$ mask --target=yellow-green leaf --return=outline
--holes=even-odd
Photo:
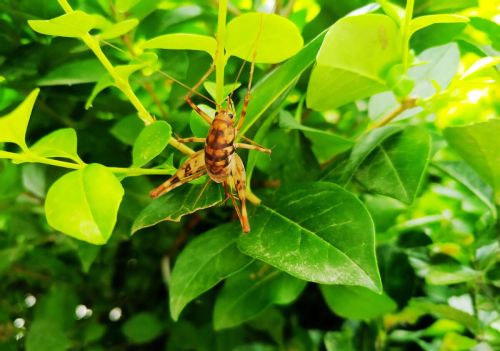
[[[278,63],[287,59],[296,54],[303,46],[303,40],[297,27],[292,21],[278,15],[262,13],[247,13],[233,19],[228,23],[225,46],[226,51],[228,56],[235,56],[248,61],[253,61],[257,63]]]
[[[19,106],[7,115],[0,117],[0,142],[9,142],[17,144],[24,150],[28,150],[25,140],[26,131],[34,104],[40,90],[35,88]]]
[[[43,137],[32,146],[31,146],[30,150],[40,156],[47,157],[58,157],[70,159],[78,163],[83,163],[77,153],[77,136],[75,130],[71,128],[63,128],[55,131]]]
[[[49,35],[65,37],[81,37],[88,33],[92,29],[96,27],[96,18],[82,11],[74,11],[55,18],[47,20],[29,20],[28,23],[32,29],[39,33]]]
[[[463,16],[452,14],[439,14],[435,15],[429,15],[418,17],[410,21],[410,30],[411,36],[417,31],[424,28],[434,24],[441,23],[457,23],[468,22],[469,20],[468,18]]]
[[[113,173],[104,166],[97,164],[90,164],[81,169],[68,173],[56,181],[49,190],[47,196],[45,204],[45,212],[49,225],[55,229],[74,238],[94,244],[105,244],[111,235],[116,222],[118,210],[125,190]]]
[[[177,33],[175,34],[168,34],[159,36],[151,39],[144,43],[142,47],[146,49],[160,49],[183,50],[192,50],[205,51],[214,59],[217,46],[215,38],[205,35],[182,33]]]
[[[134,28],[140,23],[137,19],[133,18],[134,19],[128,19],[115,24],[107,28],[101,33],[100,37],[103,39],[111,39],[122,36],[123,35],[127,33]]]

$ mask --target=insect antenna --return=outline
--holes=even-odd
[[[211,68],[203,75],[201,79],[193,88],[160,69],[155,69],[155,72],[160,74],[178,84],[187,90],[188,90],[188,93],[197,95],[209,102],[217,105],[214,100],[201,93],[196,90],[206,78],[212,73],[214,64],[212,62]],[[128,56],[130,53],[115,45],[105,40],[100,39],[101,42],[106,45]],[[133,58],[140,63],[148,64],[147,62],[142,60],[138,57]]]

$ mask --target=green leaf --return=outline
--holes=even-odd
[[[58,66],[43,77],[37,81],[38,85],[43,86],[70,85],[81,84],[97,82],[106,72],[100,62],[96,59],[88,59],[86,60],[80,60],[68,63]]]
[[[319,162],[322,163],[328,161],[334,156],[351,148],[355,144],[351,140],[327,131],[317,129],[299,124],[290,114],[282,113],[280,116],[280,127],[298,130],[302,131],[305,136],[312,142],[312,150]]]
[[[378,14],[367,14],[342,18],[333,25],[328,32],[317,56],[317,64],[312,72],[307,93],[307,105],[316,110],[326,110],[335,108],[358,99],[362,99],[387,89],[384,77],[385,71],[393,64],[397,63],[401,57],[401,47],[397,27],[393,20],[387,16]]]
[[[74,129],[70,128],[63,128],[55,131],[43,137],[30,147],[30,151],[40,156],[52,158],[53,157],[67,158],[79,163],[83,163],[77,153],[77,135]]]
[[[374,227],[370,215],[364,206],[355,196],[338,186],[330,183],[317,182],[281,189],[256,210],[252,219],[253,231],[248,235],[241,235],[238,245],[243,253],[263,261],[300,279],[326,284],[336,284],[364,286],[377,292],[382,289],[374,251]]]
[[[1,117],[0,118],[0,143],[5,142],[10,142],[16,144],[26,151],[28,148],[25,141],[25,137],[27,128],[33,107],[39,92],[39,89],[34,89],[25,100],[10,113]]]
[[[186,184],[151,202],[136,218],[132,226],[131,232],[132,234],[141,229],[152,226],[163,221],[180,221],[181,217],[205,208],[211,207],[219,203],[223,199],[220,186],[210,181],[206,188],[204,184],[196,185]]]
[[[159,49],[182,50],[190,50],[205,51],[214,59],[217,47],[217,41],[212,37],[198,34],[178,33],[175,34],[169,34],[158,36],[147,41],[141,46],[145,49]]]
[[[214,310],[214,326],[215,330],[219,330],[237,326],[254,317],[267,308],[274,304],[284,305],[293,302],[301,293],[306,286],[306,282],[295,278],[283,272],[279,271],[259,262],[256,262],[240,272],[228,278],[225,283],[223,288],[217,297]]]
[[[152,160],[162,152],[168,144],[171,136],[171,126],[165,121],[155,121],[155,122],[145,127],[134,142],[132,156],[133,154],[133,167],[141,167],[143,166]]]
[[[426,271],[425,278],[426,282],[431,285],[446,285],[457,284],[467,282],[471,282],[477,280],[482,274],[482,273],[471,268],[457,263],[449,264],[439,264],[433,265],[429,264]]]
[[[45,204],[45,212],[49,225],[65,234],[93,244],[105,244],[111,235],[116,222],[118,209],[124,193],[123,187],[111,171],[99,164],[90,164],[79,170],[68,173],[56,181],[49,190],[47,196]]]
[[[134,18],[128,19],[114,24],[107,28],[100,34],[100,38],[107,40],[119,37],[129,32],[139,24],[138,20]]]
[[[138,344],[143,344],[151,341],[155,339],[162,334],[164,327],[161,321],[153,314],[144,312],[135,315],[125,322],[121,329],[123,333],[131,343]]]
[[[437,23],[457,23],[468,22],[469,20],[468,18],[463,16],[452,14],[439,14],[435,15],[430,15],[422,16],[412,19],[410,23],[410,36],[414,34],[417,31],[424,28]]]
[[[407,204],[411,204],[414,200],[424,178],[424,175],[430,158],[431,144],[430,136],[425,129],[410,126],[401,132],[394,135],[386,139],[376,147],[363,162],[358,169],[355,175],[356,179],[368,190],[375,193],[392,197]]]
[[[457,127],[450,127],[445,129],[443,133],[447,141],[457,152],[482,178],[486,182],[493,187],[495,195],[495,203],[500,204],[500,150],[498,142],[498,137],[500,134],[500,119],[495,118],[485,122],[478,123]]]
[[[305,47],[290,59],[274,70],[261,80],[256,85],[252,90],[251,97],[248,107],[245,123],[239,133],[240,135],[244,135],[253,124],[256,123],[266,110],[279,100],[296,82],[302,73],[313,63],[324,36],[324,31],[305,46]],[[241,103],[239,108],[241,111]]]
[[[26,351],[63,351],[68,350],[71,346],[71,340],[66,335],[59,325],[55,325],[49,320],[35,320],[28,331],[26,339]]]
[[[496,207],[493,201],[492,202],[493,196],[492,189],[485,183],[482,180],[474,170],[463,161],[442,161],[438,162],[434,162],[433,165],[443,172],[447,174],[465,186],[487,206],[495,218],[497,215]]]
[[[237,248],[236,243],[240,229],[238,224],[234,223],[230,223],[215,228],[197,237],[186,246],[178,257],[172,272],[171,278],[169,284],[170,306],[170,311],[172,318],[176,321],[186,305],[204,292],[209,290],[224,279],[238,271],[247,265],[253,260],[249,257],[241,254]]]
[[[395,310],[398,306],[390,297],[385,294],[377,294],[363,287],[349,286],[343,286],[321,285],[321,291],[329,308],[336,314],[344,318],[355,319],[361,319],[366,320],[382,316]]]
[[[93,16],[81,11],[77,10],[49,20],[27,20],[32,29],[41,34],[65,37],[76,37],[74,38],[82,37],[88,33],[91,29],[95,28],[96,22],[96,18]]]
[[[370,132],[360,139],[353,148],[345,164],[328,172],[324,179],[325,180],[336,182],[342,185],[346,185],[351,179],[355,173],[368,156],[381,144],[387,139],[402,130],[401,126],[390,125],[380,128],[378,128]]]
[[[202,84],[205,89],[214,100],[216,99],[216,82],[207,81]],[[224,91],[223,96],[227,96],[237,89],[241,86],[241,83],[237,82],[233,83],[232,83],[224,85]]]
[[[201,137],[206,138],[210,126],[195,110],[191,110],[189,117],[189,124],[191,131],[195,137]],[[215,109],[209,106],[201,103],[198,107],[210,116],[215,116]]]
[[[110,131],[112,135],[123,143],[132,146],[142,130],[145,128],[143,122],[134,115],[129,115],[117,121],[113,126]]]
[[[255,13],[246,13],[235,18],[227,24],[227,31],[225,44],[225,48],[228,56],[235,56],[247,61],[252,61],[258,63],[278,63],[291,57],[297,53],[303,46],[303,40],[298,29],[294,23],[286,18],[278,15],[253,12]]]

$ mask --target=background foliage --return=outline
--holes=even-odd
[[[0,350],[417,350],[492,350],[500,348],[498,210],[500,202],[499,42],[500,3],[486,0],[368,2],[363,0],[231,1],[225,14],[223,1],[144,0],[46,1],[0,1]],[[250,205],[251,232],[244,236],[231,208],[221,205],[222,191],[212,183],[201,193],[205,180],[185,185],[153,202],[147,193],[175,170],[190,150],[176,141],[178,137],[206,136],[207,127],[183,101],[187,87],[192,87],[215,59],[218,68],[199,91],[219,102],[231,90],[247,84],[251,44],[260,40],[249,113],[241,132],[273,150],[272,156],[238,151],[245,161],[250,194],[263,200],[260,206]],[[224,42],[226,57],[215,37],[226,14],[229,22]],[[275,13],[284,17],[267,17],[259,37],[260,16],[242,14],[254,11]],[[195,95],[202,109],[212,114],[214,105]],[[239,109],[246,89],[240,88],[234,93]]]

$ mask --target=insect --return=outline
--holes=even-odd
[[[235,112],[231,97],[229,96],[226,109],[217,105],[217,110],[213,119],[196,105],[191,99],[190,95],[213,70],[214,66],[205,74],[185,98],[187,102],[210,126],[207,137],[203,138],[194,137],[181,139],[177,141],[184,142],[204,143],[204,148],[192,154],[182,165],[172,177],[156,188],[151,191],[150,196],[156,198],[165,194],[181,185],[207,174],[215,183],[222,183],[226,197],[231,199],[240,222],[244,233],[248,233],[250,229],[246,205],[246,175],[243,161],[236,152],[238,148],[254,150],[270,154],[271,150],[265,148],[249,140],[250,144],[235,142],[236,137],[244,122],[250,98],[250,92],[254,68],[254,62],[251,63],[249,82],[242,109],[237,125],[235,125]],[[236,190],[237,197],[240,201],[241,209],[233,195],[232,189]]]

